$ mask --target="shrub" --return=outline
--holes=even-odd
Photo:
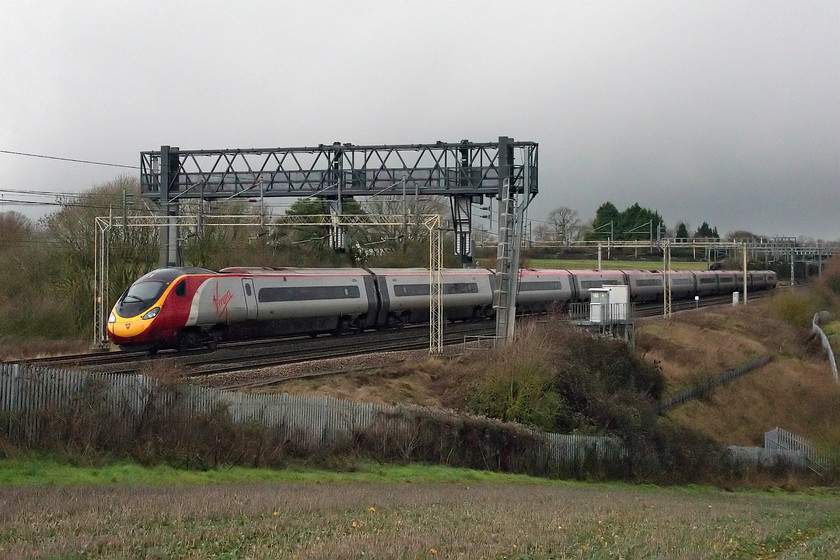
[[[556,417],[562,405],[560,396],[554,387],[555,373],[548,365],[537,360],[532,359],[525,361],[517,361],[513,363],[504,362],[490,371],[484,383],[473,399],[472,408],[476,413],[510,422],[514,422],[549,430],[556,428]]]
[[[778,291],[774,294],[769,301],[769,306],[771,310],[784,320],[796,326],[804,328],[809,328],[813,319],[814,314],[822,309],[823,305],[821,300],[813,291],[804,289]]]
[[[818,284],[825,288],[834,296],[840,296],[840,254],[838,254],[829,259],[824,266]]]
[[[657,366],[644,362],[622,341],[591,336],[580,331],[550,322],[544,325],[530,324],[520,329],[516,343],[511,347],[496,350],[485,357],[487,375],[483,379],[471,403],[472,411],[508,421],[515,421],[555,432],[593,434],[628,434],[636,430],[644,431],[656,421],[650,403],[660,396],[664,388],[664,376]]]

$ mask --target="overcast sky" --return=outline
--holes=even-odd
[[[621,210],[635,202],[658,210],[670,228],[683,219],[693,231],[705,220],[722,234],[741,228],[758,234],[840,238],[840,1],[548,1],[341,1],[54,2],[5,0],[0,6],[0,149],[138,166],[140,152],[170,145],[188,149],[304,146],[337,141],[363,144],[495,141],[503,135],[539,143],[540,191],[529,216],[540,220],[554,207],[569,206],[591,221],[599,204],[610,200]],[[128,170],[0,154],[0,189],[82,191]],[[36,211],[3,204],[1,210]]]

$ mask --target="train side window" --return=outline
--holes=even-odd
[[[177,296],[181,297],[185,296],[186,292],[186,282],[187,281],[183,280],[181,282],[176,285],[175,292]]]
[[[251,284],[245,284],[245,289],[246,295],[250,297],[252,294]]]

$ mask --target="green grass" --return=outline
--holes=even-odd
[[[836,320],[830,322],[822,327],[827,337],[835,355],[835,360],[840,360],[840,321]]]
[[[146,466],[128,462],[121,462],[99,466],[74,465],[47,457],[30,456],[5,459],[0,459],[0,486],[81,486],[111,484],[115,485],[136,484],[168,485],[230,483],[291,482],[307,483],[312,482],[365,482],[390,483],[410,481],[417,482],[446,482],[459,483],[474,482],[497,483],[550,483],[547,479],[477,470],[436,466],[406,465],[384,465],[367,461],[354,462],[349,470],[312,469],[303,465],[280,470],[233,467],[224,469],[200,471],[178,469],[162,465]]]
[[[243,469],[231,469],[222,482],[210,473],[174,473],[167,469],[148,469],[151,484],[139,482],[139,468],[116,465],[72,479],[78,485],[6,486],[0,490],[0,558],[251,558],[352,559],[385,558],[556,559],[570,557],[601,558],[837,558],[840,551],[840,500],[836,492],[809,493],[727,492],[702,487],[681,488],[553,482],[434,467],[368,467],[357,473],[288,470],[256,475]],[[4,462],[0,468],[21,471],[31,467],[37,480],[55,480],[42,474],[48,460],[18,459]],[[123,482],[88,485],[83,480],[111,476]]]
[[[828,323],[822,326],[823,330],[831,341],[833,346],[840,346],[840,320],[836,320]]]
[[[596,269],[598,264],[597,260],[528,259],[526,265],[532,268],[551,269]],[[662,260],[648,261],[614,260],[602,259],[602,269],[617,270],[634,270],[638,269],[645,270],[663,270],[663,264]],[[704,262],[682,262],[672,261],[671,266],[671,270],[707,270],[707,264]]]

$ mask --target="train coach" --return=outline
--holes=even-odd
[[[428,269],[395,269],[373,268],[368,270],[374,279],[380,301],[377,324],[392,327],[404,324],[428,321],[430,302],[430,274]],[[486,318],[492,314],[493,272],[487,269],[444,269],[441,275],[441,290],[444,318],[450,321]]]
[[[216,272],[203,268],[172,267],[152,271],[135,281],[118,299],[108,320],[110,340],[122,349],[156,351],[162,348],[186,349],[203,346],[211,347],[221,340],[256,338],[276,335],[357,332],[372,328],[389,328],[428,320],[430,291],[428,269],[344,268],[337,269],[232,267]],[[589,289],[610,285],[627,285],[632,301],[642,302],[662,300],[664,275],[658,271],[556,270],[521,269],[517,280],[517,309],[522,312],[539,313],[574,302],[589,301]],[[480,319],[494,316],[493,293],[497,280],[494,271],[487,269],[444,269],[442,273],[442,296],[444,319],[451,321]],[[725,293],[738,290],[744,276],[728,271],[674,272],[670,275],[672,296],[676,299]],[[770,271],[749,272],[748,285],[753,290],[774,288],[777,276]]]
[[[517,311],[524,313],[540,313],[545,312],[552,308],[561,308],[574,299],[576,294],[575,279],[573,272],[565,270],[521,269],[518,280],[517,303]]]

